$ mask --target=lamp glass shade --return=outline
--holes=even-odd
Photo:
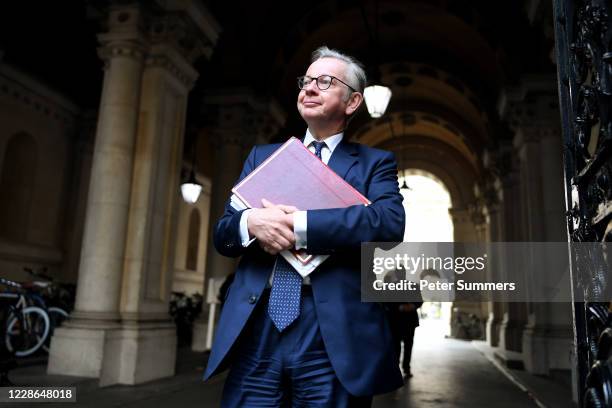
[[[364,88],[364,97],[367,108],[369,113],[372,118],[379,118],[384,114],[386,110],[392,94],[391,89],[387,87],[380,85],[372,85]]]
[[[181,191],[184,201],[190,204],[194,204],[198,199],[202,189],[202,185],[196,182],[189,181],[181,184]]]

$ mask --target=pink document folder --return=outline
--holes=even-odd
[[[269,157],[231,190],[248,208],[262,208],[263,197],[274,204],[282,204],[295,206],[300,210],[307,210],[333,208],[342,208],[354,205],[369,205],[370,201],[344,180],[306,148],[299,139],[292,137],[280,147]],[[308,263],[312,256],[303,251],[293,251],[294,255],[304,264]]]

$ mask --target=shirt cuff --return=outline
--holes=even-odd
[[[251,239],[250,238],[248,230],[248,217],[252,209],[247,209],[241,214],[240,223],[240,235],[241,243],[243,247],[247,247],[256,239],[255,237]]]
[[[296,242],[295,247],[297,250],[302,249],[307,249],[307,211],[297,211],[293,213],[294,217],[293,219],[295,240]]]

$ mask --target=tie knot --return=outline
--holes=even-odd
[[[326,146],[326,143],[324,142],[313,141],[312,144],[314,146],[315,150],[315,154],[320,160],[322,157],[321,152],[323,147]]]

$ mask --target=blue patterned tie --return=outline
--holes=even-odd
[[[272,285],[268,308],[268,313],[272,321],[277,328],[281,332],[288,326],[298,317],[300,310],[301,290],[302,278],[288,262],[280,254],[277,259]]]
[[[321,142],[313,141],[312,144],[314,146],[315,150],[315,154],[318,158],[322,160],[322,154],[321,156],[322,148],[327,145],[326,144],[325,142]]]
[[[281,332],[293,322],[299,315],[300,309],[302,278],[295,270],[282,256],[278,256],[275,268],[268,308],[268,313],[272,321],[277,328]],[[322,160],[321,152],[326,143],[314,141],[312,143],[315,149],[315,155]]]

